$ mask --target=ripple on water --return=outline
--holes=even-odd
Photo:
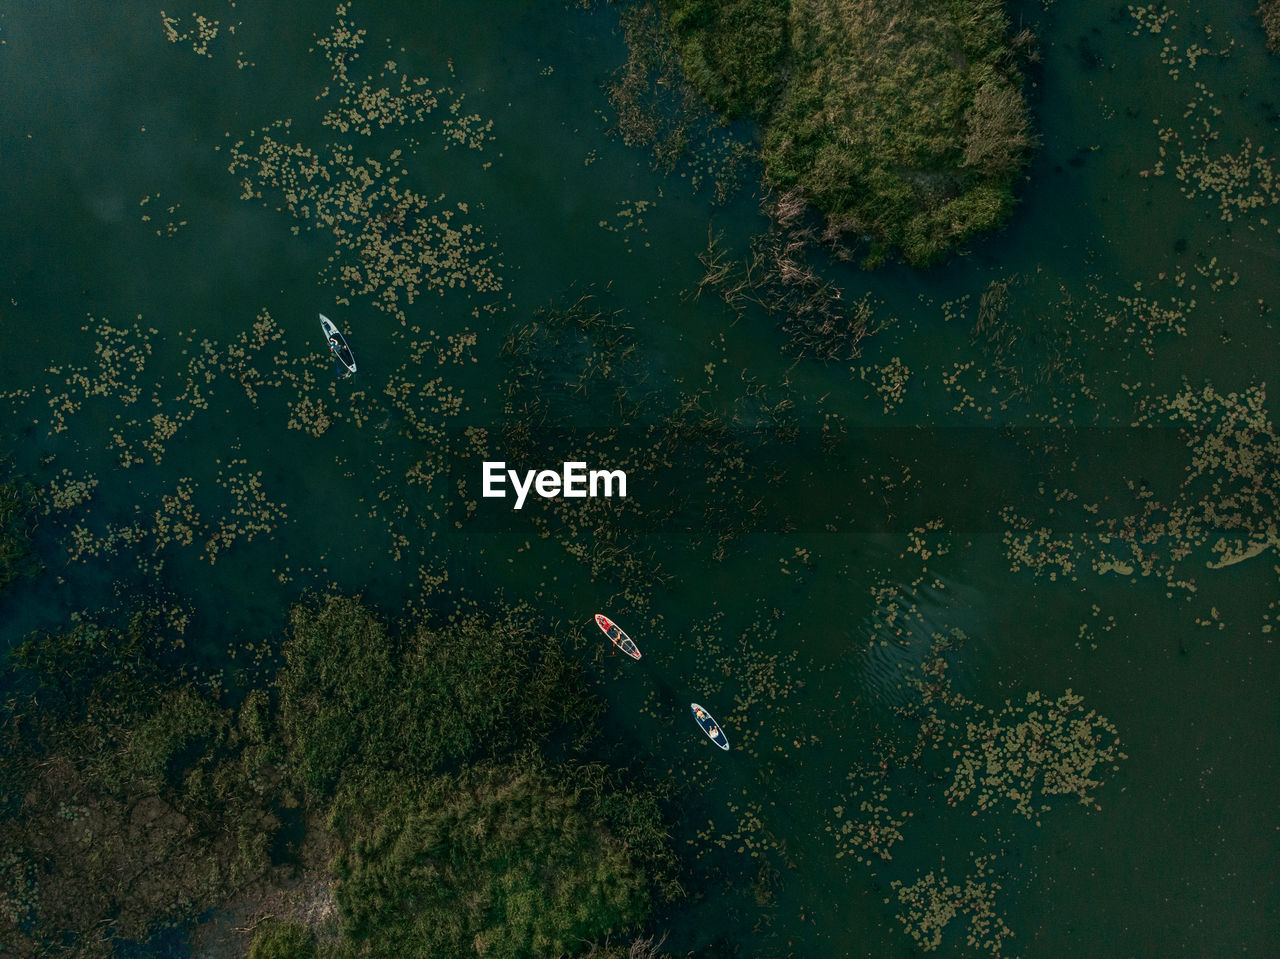
[[[873,588],[873,606],[855,628],[851,643],[859,652],[862,686],[868,702],[888,710],[903,709],[919,703],[918,684],[922,678],[922,668],[936,639],[952,635],[959,629],[972,637],[980,630],[985,598],[975,586],[930,572],[926,581],[899,582],[883,579]],[[956,656],[947,674],[956,691],[967,692],[976,680],[976,664],[973,655]]]

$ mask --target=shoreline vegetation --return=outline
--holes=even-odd
[[[30,482],[16,474],[11,464],[0,458],[0,552],[0,592],[5,591],[17,578],[37,572],[40,566],[33,549],[32,535],[37,507],[37,492]]]
[[[1023,89],[1022,63],[1034,56],[1034,37],[1026,28],[1014,34],[1002,0],[919,0],[908,5],[869,0],[659,0],[685,75],[712,107],[728,119],[750,118],[760,126],[765,179],[777,194],[800,198],[824,218],[823,240],[851,258],[851,249],[867,249],[861,264],[872,269],[899,256],[915,268],[931,265],[976,235],[999,226],[1013,211],[1013,187],[1036,141]]]
[[[592,720],[600,709],[558,641],[521,606],[458,609],[435,625],[386,623],[357,599],[326,595],[296,605],[274,675],[234,690],[200,673],[180,651],[181,624],[164,611],[137,612],[123,622],[81,620],[64,634],[36,636],[14,651],[4,673],[0,744],[0,952],[12,956],[108,957],[200,937],[200,924],[217,924],[217,940],[257,959],[464,955],[513,957],[657,955],[652,939],[617,943],[642,928],[654,904],[681,896],[657,789],[592,758]]]

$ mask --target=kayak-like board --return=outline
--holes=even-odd
[[[353,355],[343,335],[332,321],[323,314],[319,314],[320,323],[330,348],[341,366],[348,373],[355,373],[357,368]]]
[[[697,723],[710,740],[725,751],[730,749],[727,738],[712,716],[702,707],[695,703],[691,703],[691,710]]]
[[[637,646],[623,630],[602,614],[595,614],[595,622],[610,640],[622,651],[636,660],[641,659],[641,654]]]

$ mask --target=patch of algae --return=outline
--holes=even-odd
[[[166,39],[171,43],[190,43],[192,51],[200,56],[211,57],[210,45],[217,36],[220,28],[220,21],[197,13],[191,13],[192,26],[188,29],[182,29],[182,18],[167,15],[165,11],[161,9],[160,14]]]
[[[194,547],[200,550],[199,558],[215,565],[220,554],[241,542],[250,542],[261,535],[270,533],[289,518],[285,508],[267,497],[262,481],[262,471],[248,471],[246,460],[237,458],[218,471],[216,483],[230,498],[229,506],[216,510],[216,519],[204,520],[196,506],[198,486],[190,477],[179,478],[170,491],[159,496],[159,506],[148,515],[141,506],[134,506],[134,521],[109,523],[102,532],[93,531],[84,519],[71,526],[67,562],[113,559],[130,549],[139,551],[138,566],[145,571],[158,572],[161,567],[161,554],[170,547]]]
[[[169,205],[166,210],[167,218],[162,214],[157,214],[155,220],[165,219],[164,225],[156,228],[155,232],[157,236],[175,236],[179,230],[187,225],[188,221],[184,219],[177,219],[181,204],[175,203]],[[156,193],[143,197],[139,204],[140,207],[148,207],[152,200],[160,200],[160,194]],[[140,214],[140,222],[147,223],[153,222],[153,215],[147,211]]]
[[[1240,392],[1221,393],[1208,384],[1198,390],[1187,387],[1173,395],[1161,395],[1141,402],[1135,426],[1172,425],[1179,429],[1190,455],[1177,496],[1168,509],[1151,508],[1144,512],[1159,521],[1144,523],[1149,536],[1162,534],[1180,540],[1171,553],[1208,543],[1212,555],[1209,567],[1220,567],[1244,561],[1280,543],[1280,443],[1266,408],[1266,384],[1255,384]]]
[[[862,379],[871,381],[879,398],[883,405],[883,413],[890,414],[905,400],[907,386],[912,375],[911,371],[897,355],[883,364],[858,368]],[[874,378],[870,374],[873,370]]]
[[[76,478],[70,470],[65,468],[50,481],[45,491],[45,513],[49,514],[73,509],[88,501],[92,497],[94,488],[99,484],[95,477]]]
[[[1273,53],[1280,53],[1280,0],[1258,0],[1256,15],[1259,19],[1267,42],[1267,48]]]
[[[315,373],[317,353],[291,357],[283,345],[284,329],[265,311],[260,312],[250,331],[241,332],[226,346],[205,337],[197,343],[191,335],[182,338],[187,365],[180,375],[181,387],[166,387],[166,377],[147,368],[157,330],[117,329],[104,319],[82,329],[94,334],[96,364],[82,367],[56,366],[47,367],[45,393],[52,414],[48,423],[51,434],[66,431],[68,417],[80,412],[88,399],[133,408],[140,404],[155,411],[149,415],[129,416],[127,410],[118,413],[109,429],[109,448],[117,451],[119,465],[124,468],[161,463],[171,442],[196,418],[209,409],[209,398],[219,380],[231,379],[240,384],[250,402],[257,406],[261,390],[270,387],[290,392],[288,427],[321,436],[337,418],[334,387],[328,380],[323,386]],[[346,412],[359,426],[361,393],[356,393],[354,406]],[[327,389],[328,402],[318,394]],[[62,379],[61,390],[54,385]]]
[[[129,327],[114,327],[105,319],[98,319],[81,328],[83,333],[92,330],[95,335],[94,362],[82,367],[54,365],[46,370],[47,380],[43,390],[50,410],[49,429],[51,435],[64,432],[67,428],[67,418],[79,412],[87,400],[109,397],[126,406],[134,406],[143,395],[144,385],[139,382],[152,352],[151,340],[159,333],[154,329],[142,330],[136,323]],[[59,379],[65,383],[65,389],[55,393],[52,383]]]
[[[836,859],[851,856],[860,863],[870,863],[869,855],[873,855],[884,861],[892,860],[891,849],[904,839],[903,829],[914,814],[911,810],[892,811],[885,803],[891,801],[893,791],[880,785],[878,777],[872,774],[873,781],[857,792],[855,809],[838,804],[832,808],[836,820],[828,826],[827,831],[837,835]],[[861,769],[855,775],[864,773]]]
[[[378,308],[408,325],[406,311],[420,294],[459,290],[492,295],[502,290],[501,265],[494,260],[494,245],[469,218],[470,204],[420,192],[406,180],[417,140],[392,151],[382,160],[360,154],[352,139],[382,132],[414,130],[435,116],[442,100],[453,100],[433,131],[450,145],[483,151],[493,124],[462,110],[463,97],[447,87],[433,88],[427,78],[403,75],[394,60],[385,60],[379,73],[357,78],[353,75],[365,34],[348,19],[346,4],[337,7],[337,21],[329,35],[317,41],[331,69],[331,82],[316,99],[326,106],[320,122],[340,139],[314,148],[292,138],[292,119],[280,119],[232,144],[229,171],[240,178],[244,200],[263,200],[267,195],[299,223],[293,229],[321,230],[330,234],[335,246],[324,275],[347,290],[347,300],[366,297]]]
[[[1217,204],[1220,220],[1228,223],[1255,211],[1264,210],[1280,202],[1280,172],[1264,146],[1255,144],[1246,136],[1235,153],[1217,147],[1219,136],[1212,122],[1222,111],[1213,103],[1214,93],[1202,82],[1196,81],[1196,94],[1189,102],[1179,124],[1159,127],[1157,133],[1160,144],[1158,151],[1161,160],[1139,174],[1145,177],[1161,177],[1168,173],[1164,160],[1172,153],[1173,172],[1183,195],[1189,199],[1205,196]]]

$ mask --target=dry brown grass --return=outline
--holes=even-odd
[[[1016,165],[1032,144],[1030,118],[1021,92],[1002,80],[993,80],[980,86],[968,115],[968,127],[962,165],[975,167],[986,173],[995,175]]]

